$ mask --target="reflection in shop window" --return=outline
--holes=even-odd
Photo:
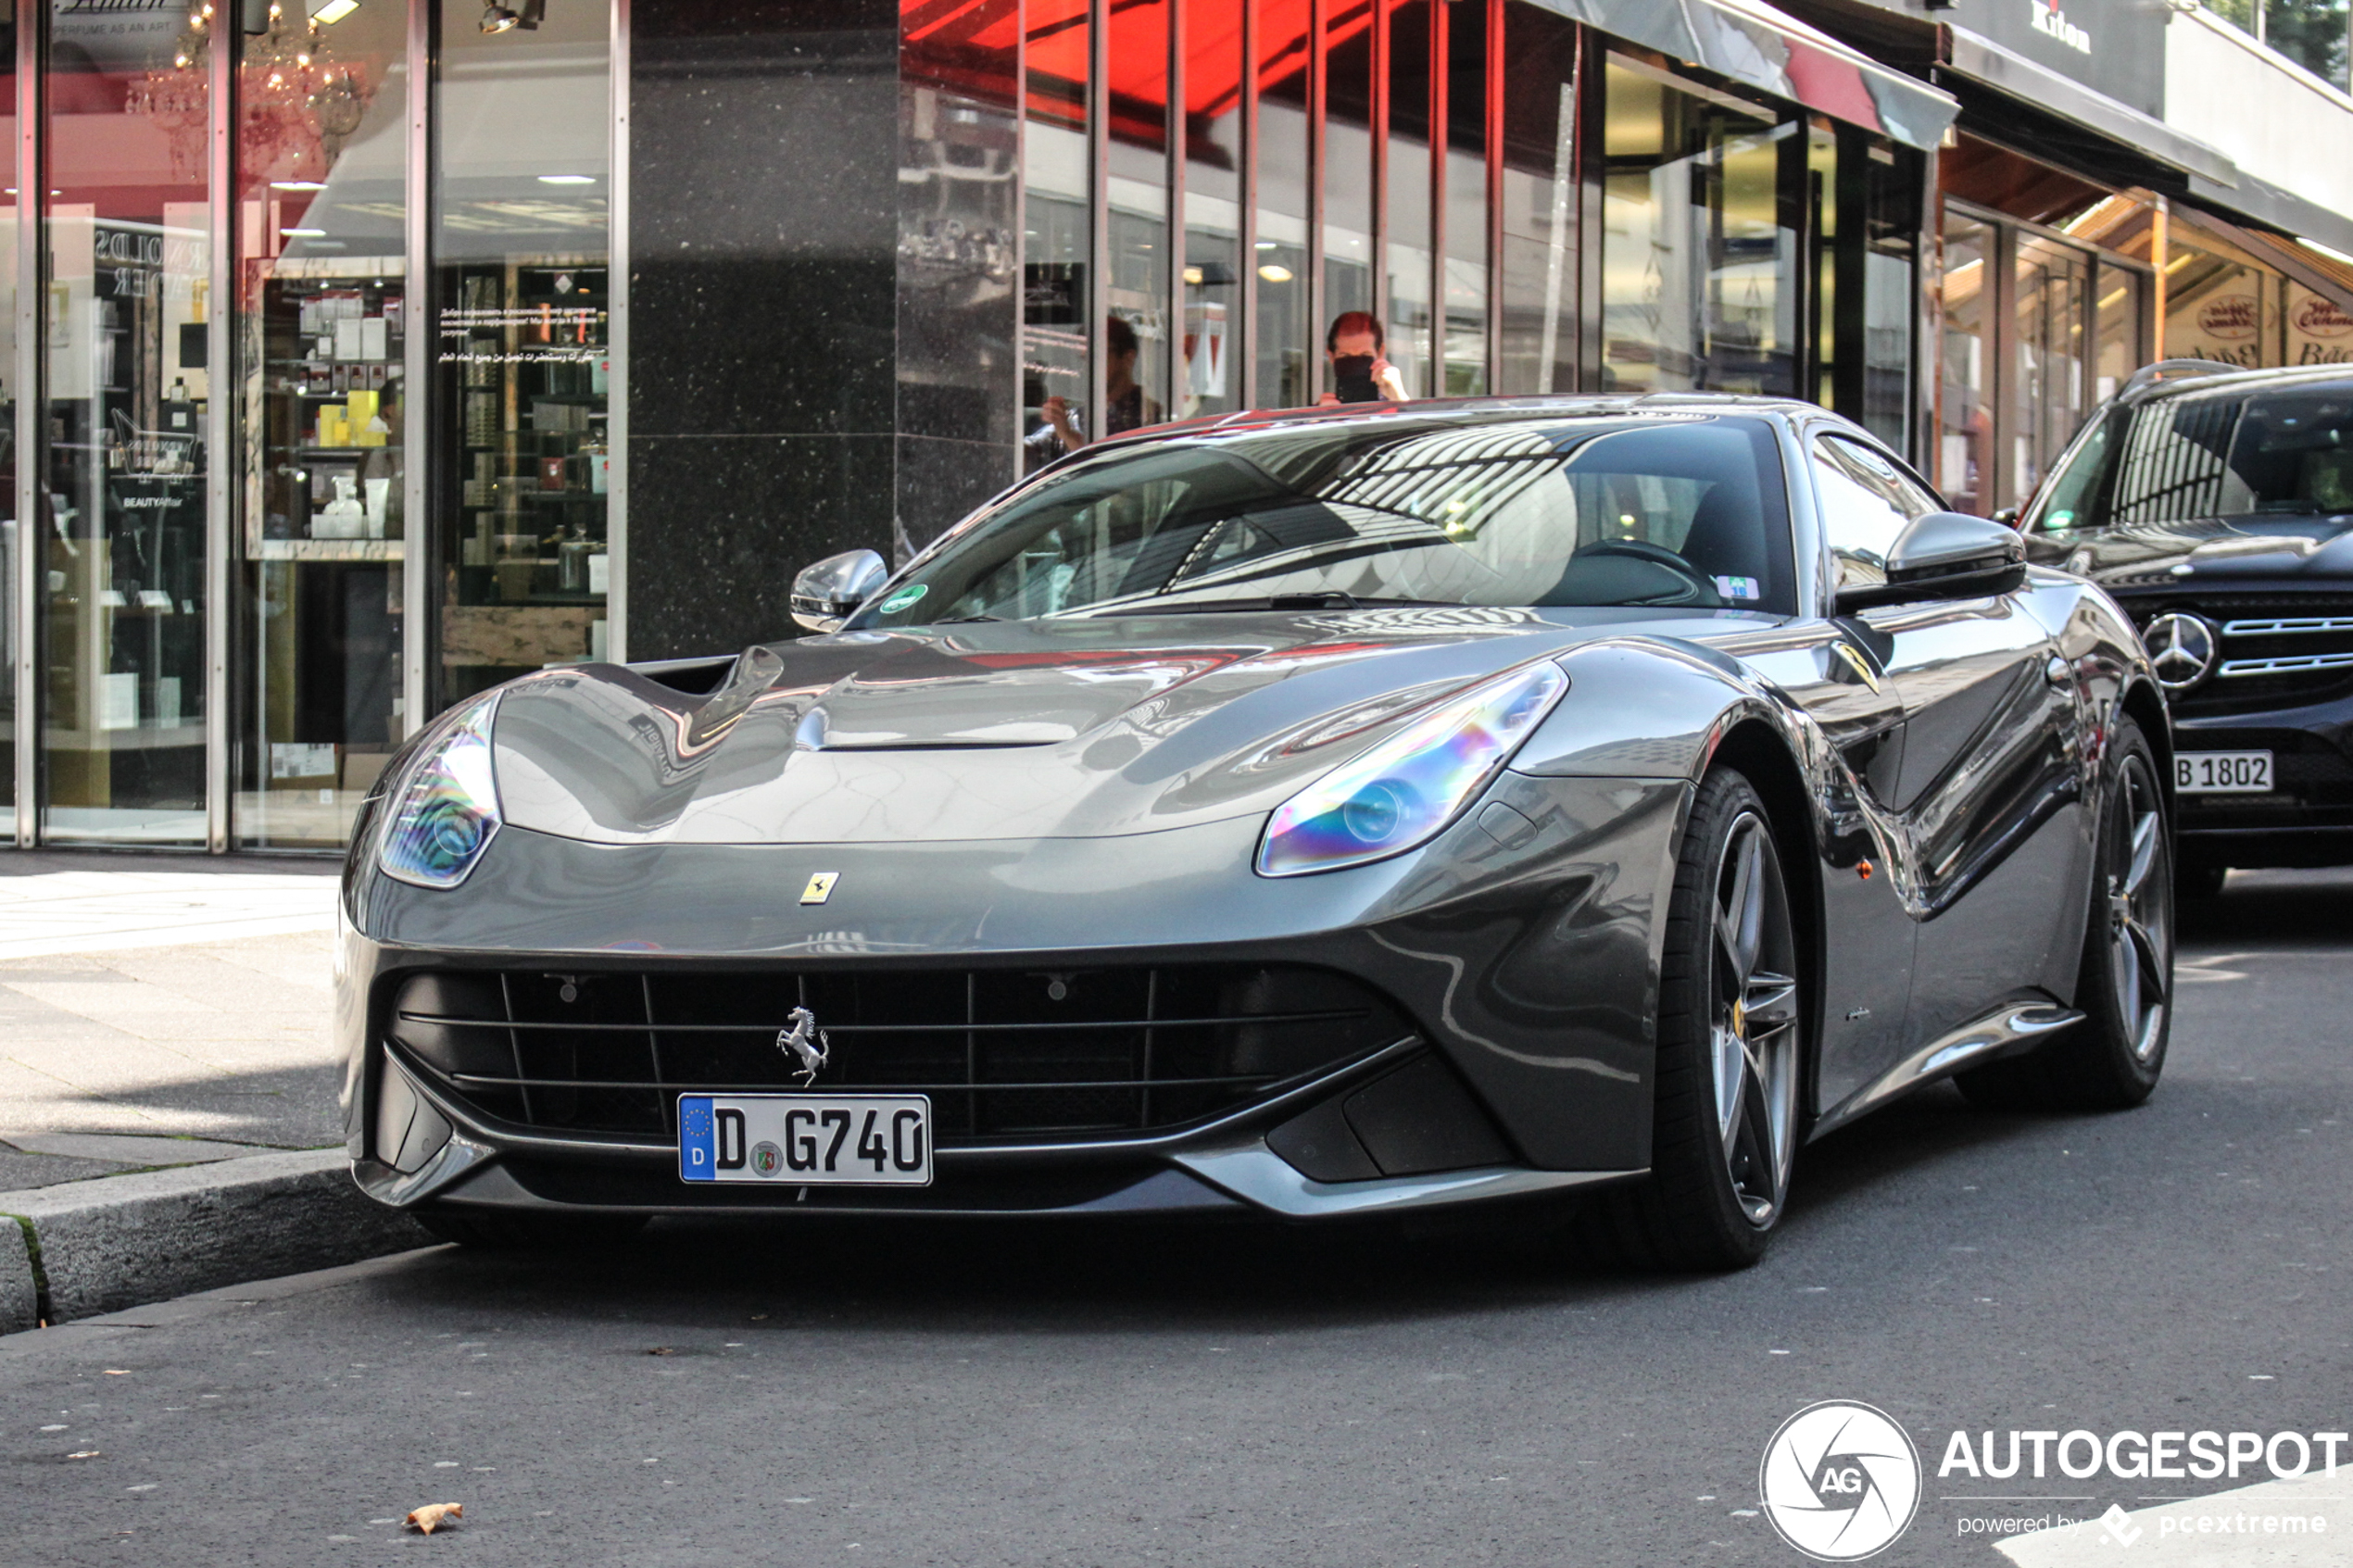
[[[49,148],[109,147],[112,155],[90,163],[57,157],[45,206],[47,436],[36,457],[48,508],[39,547],[44,837],[54,842],[203,844],[206,837],[206,552],[213,404],[209,344],[208,38],[183,9],[91,9],[57,2],[51,15],[44,125]]]
[[[1775,123],[1770,112],[1693,84],[1676,82],[1649,67],[1613,56],[1605,69],[1602,375],[1604,389],[1634,392],[1701,390],[1795,395],[1800,342],[1793,315],[1795,245],[1780,222],[1779,177],[1782,141],[1800,128]]]
[[[1257,78],[1259,94],[1254,150],[1257,197],[1256,233],[1247,282],[1253,290],[1257,343],[1252,403],[1260,408],[1299,407],[1316,397],[1311,358],[1321,354],[1321,331],[1308,317],[1309,284],[1307,60],[1312,40],[1305,30],[1311,9],[1300,6],[1287,9],[1263,7],[1257,18]]]
[[[330,847],[344,842],[359,806],[406,731],[402,709],[405,415],[404,350],[409,320],[405,234],[407,93],[404,6],[366,0],[328,27],[281,7],[265,34],[244,41],[237,187],[238,420],[243,445],[237,549],[240,728],[234,821],[238,841],[254,847]]]
[[[1023,435],[1026,470],[1051,461],[1064,451],[1049,414],[1064,410],[1083,433],[1097,429],[1089,383],[1089,342],[1102,329],[1089,320],[1094,311],[1090,220],[1092,180],[1088,140],[1090,25],[1088,0],[1034,0],[1026,7],[1026,82],[1023,160],[1025,240],[1022,320]]]
[[[610,57],[606,6],[552,6],[536,30],[483,34],[472,0],[444,0],[441,56],[434,88],[439,127],[434,220],[435,320],[434,351],[442,414],[435,433],[439,569],[446,596],[437,631],[439,701],[444,705],[529,671],[607,656],[610,344]]]
[[[1193,0],[1181,9],[1185,26],[1185,264],[1183,271],[1183,358],[1178,416],[1232,411],[1242,405],[1241,370],[1238,361],[1243,282],[1241,251],[1242,0]]]
[[[1497,391],[1506,394],[1568,392],[1577,388],[1577,186],[1574,82],[1578,44],[1576,24],[1530,5],[1506,6],[1501,201],[1502,339],[1497,353]]]

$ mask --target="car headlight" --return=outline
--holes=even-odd
[[[421,748],[384,803],[388,814],[378,854],[378,865],[387,876],[419,886],[447,890],[463,883],[502,824],[492,759],[491,734],[497,700],[494,696],[455,717],[440,734]]]
[[[1274,811],[1255,862],[1260,874],[1292,875],[1357,865],[1405,852],[1435,836],[1485,787],[1567,688],[1567,677],[1548,659],[1505,673],[1452,698],[1299,793]]]

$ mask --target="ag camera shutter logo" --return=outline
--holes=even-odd
[[[1822,1401],[1800,1411],[1782,1424],[1767,1445],[1759,1474],[1760,1500],[1768,1521],[1788,1544],[1809,1558],[1832,1563],[1858,1561],[1881,1551],[1904,1534],[1916,1515],[1923,1475],[1917,1449],[1902,1427],[1883,1412],[1868,1405],[1848,1401]]]

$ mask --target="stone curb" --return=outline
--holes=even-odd
[[[434,1239],[406,1215],[381,1207],[362,1195],[350,1179],[346,1152],[337,1148],[270,1153],[194,1167],[103,1177],[0,1194],[0,1334],[80,1319],[243,1282],[325,1268],[432,1244]]]

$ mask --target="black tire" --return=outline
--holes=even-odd
[[[2084,1020],[2031,1052],[1959,1074],[1958,1086],[1971,1102],[1989,1109],[2064,1111],[2124,1110],[2144,1103],[2158,1084],[2169,1045],[2174,952],[2174,911],[2171,826],[2153,754],[2136,722],[2122,718],[2109,745],[2109,763],[2099,797],[2091,903],[2075,1001]]]
[[[603,1249],[626,1241],[648,1224],[648,1216],[510,1213],[421,1210],[413,1214],[421,1225],[442,1240],[480,1250],[515,1252],[586,1252]]]
[[[1699,785],[1685,831],[1664,933],[1651,1172],[1642,1182],[1597,1196],[1579,1226],[1585,1243],[1641,1267],[1718,1272],[1747,1267],[1763,1256],[1784,1210],[1797,1134],[1806,1010],[1793,922],[1769,818],[1760,797],[1742,773],[1718,768]]]

